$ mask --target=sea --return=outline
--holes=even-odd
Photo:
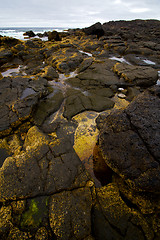
[[[5,36],[16,38],[21,40],[25,40],[26,38],[27,37],[22,35],[27,31],[28,31],[32,30],[35,34],[40,33],[45,33],[43,32],[47,31],[45,32],[50,31],[56,30],[55,31],[61,32],[67,29],[59,27],[52,28],[50,27],[23,27],[25,28],[19,27],[1,27],[0,30],[0,35]]]

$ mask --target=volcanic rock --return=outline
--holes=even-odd
[[[148,90],[147,90],[142,94],[137,97],[125,110],[116,112],[108,116],[104,121],[104,126],[100,131],[99,146],[102,152],[104,158],[107,165],[127,183],[129,187],[140,191],[159,193],[160,179],[160,168],[159,163],[160,159],[159,150],[160,135],[159,126],[159,119],[160,111],[159,106],[160,102],[159,95],[159,88],[158,86]],[[155,136],[154,138],[151,136]]]
[[[36,36],[34,32],[31,30],[32,31],[27,31],[22,35],[30,37],[35,37]]]
[[[91,35],[97,35],[98,38],[104,35],[104,31],[102,27],[101,23],[97,22],[99,23],[94,24],[91,26],[87,28],[85,28],[82,30],[86,33],[84,34]]]
[[[61,41],[61,39],[58,32],[56,31],[51,31],[53,32],[49,32],[48,35],[48,40],[50,41],[54,40],[57,41]]]
[[[148,87],[154,85],[158,79],[158,74],[156,70],[150,67],[146,67],[134,66],[123,63],[116,63],[113,69],[115,73],[117,73],[118,76],[123,78],[125,81],[133,84],[139,86],[144,87]]]

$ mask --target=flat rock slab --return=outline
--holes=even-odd
[[[67,94],[67,96],[64,108],[64,117],[67,117],[65,118],[70,119],[75,115],[86,110],[93,110],[97,112],[104,111],[104,110],[112,108],[114,106],[114,102],[110,99],[108,97],[104,96],[97,95],[93,93],[94,94],[85,94],[78,90],[69,90]],[[101,91],[100,92],[101,94]]]
[[[138,86],[144,87],[148,87],[154,85],[158,79],[158,72],[154,69],[150,67],[145,67],[129,65],[124,63],[116,63],[113,69],[116,74],[121,78],[123,78],[126,82],[131,83]]]
[[[113,64],[111,60],[105,63],[93,63],[88,69],[81,73],[77,76],[81,81],[81,85],[86,85],[84,86],[91,85],[95,86],[98,85],[104,86],[117,85],[121,85],[122,83],[119,78],[115,75],[111,69],[112,65]],[[125,81],[123,81],[123,84],[125,84]]]
[[[116,112],[107,117],[104,121],[102,129],[100,131],[99,145],[106,163],[109,167],[123,179],[131,188],[142,191],[160,193],[160,154],[159,150],[160,146],[160,123],[159,119],[160,113],[160,107],[159,88],[158,86],[148,90],[147,90],[142,94],[137,97],[125,110]]]
[[[13,127],[15,127],[22,123],[25,120],[30,117],[31,114],[34,107],[38,102],[39,99],[48,94],[47,84],[47,80],[42,78],[35,79],[27,77],[8,77],[1,79],[1,83],[0,96],[1,94],[0,103],[0,136],[2,136],[10,133]]]

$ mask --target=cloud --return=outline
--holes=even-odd
[[[39,26],[74,27],[83,27],[88,26],[98,21],[102,23],[112,20],[129,20],[137,18],[145,19],[150,18],[160,19],[159,11],[160,7],[160,0],[140,0],[112,0],[82,0],[78,1],[72,0],[65,1],[67,0],[29,0],[25,1],[19,0],[6,0],[2,1],[0,11],[0,26]]]
[[[151,11],[149,8],[134,8],[129,10],[131,11],[129,12],[136,13],[143,13]]]
[[[121,4],[123,2],[120,0],[116,0],[112,3],[116,5],[118,4]]]

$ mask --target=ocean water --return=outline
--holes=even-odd
[[[59,32],[61,32],[66,29],[64,28],[53,28],[49,27],[51,28],[45,27],[27,27],[29,28],[25,27],[26,28],[18,27],[2,27],[4,28],[0,28],[0,35],[5,36],[7,36],[15,38],[22,40],[24,40],[26,36],[23,36],[23,34],[27,31],[28,31],[32,30],[35,34],[40,33],[44,33],[46,31],[51,31],[55,30]]]

